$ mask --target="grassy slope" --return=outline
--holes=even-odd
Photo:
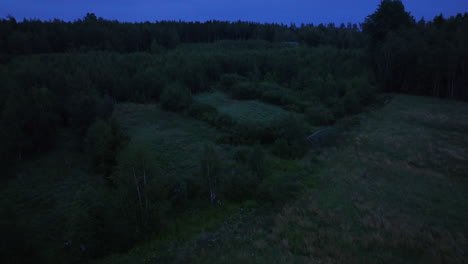
[[[322,153],[323,166],[319,173],[320,185],[314,189],[310,189],[300,198],[286,206],[279,212],[244,223],[243,227],[226,231],[220,240],[198,250],[180,262],[193,263],[415,263],[467,263],[468,213],[468,135],[468,105],[464,103],[429,98],[406,96],[398,96],[384,109],[362,116],[360,129],[349,134],[350,141],[335,149],[329,149]]]

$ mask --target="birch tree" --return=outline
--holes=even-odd
[[[204,180],[209,191],[210,198],[210,202],[213,203],[216,201],[216,193],[219,187],[220,175],[220,171],[221,167],[219,158],[212,146],[206,145],[203,152],[201,160],[201,171],[200,173]]]

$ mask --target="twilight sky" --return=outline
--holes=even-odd
[[[11,15],[21,20],[25,18],[38,18],[44,20],[57,18],[69,21],[84,17],[86,13],[94,13],[100,17],[132,22],[137,21],[174,20],[195,21],[204,21],[213,19],[220,20],[240,20],[260,22],[295,23],[333,23],[349,22],[358,23],[363,21],[365,17],[374,11],[381,0],[0,0],[0,17]],[[468,12],[468,0],[404,0],[405,8],[417,19],[424,17],[428,20],[441,13],[448,16],[461,12]]]

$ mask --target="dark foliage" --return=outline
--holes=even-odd
[[[117,155],[126,142],[128,140],[121,130],[118,124],[115,120],[105,121],[98,119],[88,130],[85,140],[86,152],[90,160],[90,166],[93,172],[102,175],[107,178],[110,177],[117,163]]]
[[[316,102],[307,108],[305,112],[306,117],[308,121],[315,125],[328,125],[332,124],[335,120],[335,118],[333,112],[328,108],[324,105],[319,102]]]
[[[88,14],[83,18],[70,23],[56,19],[52,21],[26,20],[18,22],[12,17],[0,20],[0,53],[21,54],[46,53],[76,51],[90,51],[103,50],[119,52],[132,52],[149,51],[153,53],[158,53],[163,49],[172,49],[183,43],[199,43],[213,42],[221,40],[245,40],[252,39],[273,42],[283,42],[287,45],[295,45],[297,40],[313,46],[328,44],[343,48],[353,48],[362,46],[364,40],[358,29],[357,25],[348,24],[337,27],[333,24],[315,26],[311,24],[301,26],[277,24],[264,24],[249,22],[227,22],[223,21],[191,22],[162,21],[154,23],[122,23],[99,18],[93,14]]]
[[[59,117],[54,110],[55,106],[53,100],[51,91],[45,87],[39,88],[34,87],[27,90],[13,90],[5,104],[5,107],[2,113],[1,126],[6,139],[3,148],[7,149],[13,159],[17,159],[21,160],[26,155],[43,152],[51,146],[56,135],[59,121]]]
[[[184,86],[179,83],[174,83],[165,87],[161,95],[161,104],[164,109],[172,111],[181,111],[189,108],[192,101],[192,96],[189,90]]]
[[[237,83],[231,86],[229,90],[230,93],[233,98],[241,100],[245,100],[256,99],[260,98],[262,94],[262,90],[261,89],[256,83],[250,82],[240,82],[242,83]]]
[[[441,15],[429,22],[422,20],[417,23],[405,10],[401,1],[383,0],[376,12],[368,17],[363,25],[364,30],[371,38],[370,52],[372,60],[372,68],[379,83],[385,91],[410,93],[468,100],[468,80],[466,72],[466,63],[468,59],[468,38],[466,33],[468,29],[468,14],[462,14],[446,19]]]
[[[274,131],[275,141],[273,147],[273,153],[278,156],[284,158],[300,158],[306,153],[307,149],[305,139],[307,135],[307,131],[304,125],[304,121],[297,118],[293,116],[289,116],[277,121],[272,124],[271,130]]]

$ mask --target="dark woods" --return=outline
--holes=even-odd
[[[372,61],[371,66],[375,74],[376,79],[385,92],[399,92],[460,99],[468,100],[468,77],[466,70],[468,59],[468,14],[459,14],[455,17],[445,18],[441,15],[435,17],[433,21],[425,21],[423,17],[418,22],[406,11],[401,1],[394,1],[386,0],[381,3],[377,11],[366,19],[363,25],[363,32],[369,36],[370,42],[369,53]]]
[[[404,92],[468,100],[466,65],[468,53],[468,18],[466,13],[445,19],[442,15],[435,17],[433,21],[416,20],[405,10],[401,1],[383,0],[376,12],[368,17],[362,25],[362,32],[356,24],[301,25],[263,24],[248,22],[224,22],[220,21],[196,22],[185,22],[165,21],[153,23],[122,23],[99,18],[92,14],[74,22],[29,20],[17,21],[12,17],[0,20],[0,54],[32,54],[95,51],[110,51],[122,53],[137,52],[147,52],[158,53],[166,49],[172,49],[183,43],[204,43],[225,40],[262,40],[270,42],[297,43],[304,43],[310,46],[329,45],[339,48],[369,48],[371,59],[370,66],[375,74],[375,78],[385,91]],[[1,59],[4,61],[8,59],[3,55]]]
[[[137,52],[157,52],[164,48],[171,49],[182,43],[209,43],[224,40],[263,40],[271,42],[306,42],[311,45],[332,44],[343,48],[360,47],[365,44],[356,24],[343,24],[338,27],[333,24],[315,26],[310,24],[305,25],[263,24],[251,22],[227,22],[221,21],[189,22],[164,21],[152,23],[124,23],[97,18],[95,14],[87,14],[84,18],[74,22],[29,20],[18,22],[12,17],[0,20],[0,30],[1,34],[0,51],[11,54],[26,54],[49,53],[81,51],[92,51]]]

